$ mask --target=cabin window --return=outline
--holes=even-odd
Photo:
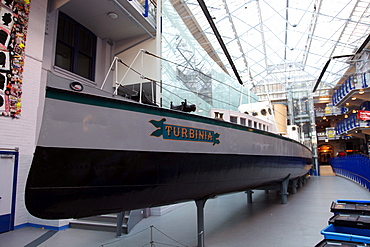
[[[248,127],[252,127],[252,120],[248,120]]]
[[[246,119],[244,118],[240,118],[240,124],[245,126],[246,124]]]
[[[230,122],[235,123],[237,123],[237,117],[234,116],[230,116]]]
[[[96,42],[96,36],[86,28],[65,14],[60,12],[58,22],[57,41],[56,48],[55,65],[71,72],[79,75],[90,80],[94,80],[95,66]]]
[[[254,128],[258,129],[257,128],[258,123],[256,122],[254,122]]]

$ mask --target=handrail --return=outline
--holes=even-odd
[[[355,154],[351,155],[331,158],[331,164],[333,169],[336,174],[347,178],[361,185],[370,191],[370,160],[369,156],[362,154]]]
[[[119,82],[118,79],[118,65],[117,67],[118,62],[123,63],[118,57],[114,57],[114,58],[103,81],[101,86],[100,89],[103,89],[110,73],[111,73],[113,66],[115,66],[115,89],[113,93],[113,95],[117,95],[118,93],[118,87],[123,86],[123,82],[130,70],[132,70],[137,73],[139,74],[140,78],[144,79],[145,77],[139,72],[138,72],[132,68],[134,63],[141,53],[142,57],[145,51],[146,50],[140,49],[130,65],[127,66],[127,70]],[[143,94],[142,86],[142,82],[140,82],[139,102],[142,103],[142,92]],[[141,60],[141,66],[143,71],[143,56]]]

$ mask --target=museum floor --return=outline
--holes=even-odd
[[[282,204],[279,196],[274,190],[267,194],[263,191],[256,191],[253,195],[253,203],[247,204],[246,193],[238,193],[221,196],[208,200],[205,206],[205,247],[232,247],[236,246],[267,247],[275,246],[280,247],[312,247],[324,238],[319,232],[328,225],[328,220],[331,216],[330,207],[332,201],[339,199],[353,199],[370,200],[370,195],[369,191],[348,179],[328,174],[330,176],[311,177],[302,188],[298,189],[298,193],[288,195],[288,204]],[[197,236],[196,207],[194,202],[188,202],[161,216],[152,216],[139,222],[128,235],[116,239],[114,232],[107,232],[75,229],[71,228],[58,232],[28,227],[5,233],[0,234],[0,246],[18,247],[23,246],[32,247],[37,246],[48,247],[94,247],[120,247],[125,246],[129,247],[156,246],[187,246],[192,247],[197,246]]]

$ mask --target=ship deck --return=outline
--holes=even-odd
[[[208,200],[205,206],[205,245],[210,247],[223,246],[281,246],[288,247],[292,246],[312,247],[324,238],[319,232],[328,225],[328,220],[332,215],[330,209],[331,201],[339,199],[353,199],[370,200],[370,195],[369,191],[357,184],[347,179],[333,175],[329,176],[311,177],[303,187],[298,189],[298,193],[288,195],[288,204],[282,204],[279,195],[274,191],[267,193],[263,191],[256,191],[253,195],[253,203],[247,203],[246,193],[238,193],[221,196]],[[70,228],[58,232],[41,229],[27,227],[0,234],[0,245],[13,247],[24,246],[30,247],[37,246],[69,247],[92,246],[116,247],[126,246],[133,247],[150,246],[152,228],[154,246],[197,246],[197,240],[196,207],[194,202],[188,202],[161,216],[152,216],[144,219],[135,226],[129,234],[116,239],[114,232],[93,231]],[[179,242],[174,242],[171,238]]]

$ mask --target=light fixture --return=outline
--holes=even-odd
[[[344,118],[348,118],[348,117],[347,113],[344,117]]]
[[[329,140],[327,139],[325,139],[325,142],[329,142]],[[326,151],[325,149],[324,153]]]
[[[350,98],[353,100],[354,100],[358,99],[355,97]]]
[[[364,91],[360,90],[362,91],[359,91],[360,96],[361,95],[364,94]]]
[[[326,118],[326,116],[324,116],[323,119],[324,121]]]
[[[118,17],[118,15],[117,14],[113,12],[110,12],[106,15],[109,17],[113,19],[117,19]]]
[[[352,113],[356,113],[357,111],[356,110],[352,110]]]
[[[351,104],[347,102],[346,101],[345,105],[348,106]]]

